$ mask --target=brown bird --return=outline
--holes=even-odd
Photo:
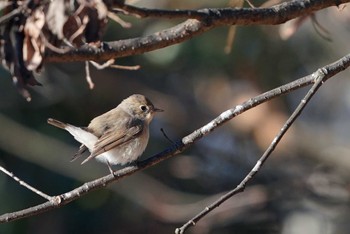
[[[149,99],[142,95],[138,94],[134,94],[124,100],[115,108],[93,119],[87,127],[78,127],[50,118],[47,120],[49,124],[67,130],[78,141],[82,143],[77,154],[73,157],[72,161],[82,155],[87,148],[91,153],[81,164],[85,163],[93,158],[107,164],[110,171],[113,175],[112,165],[122,165],[136,161],[144,151],[148,143],[149,137],[149,125],[153,118],[155,113],[164,111],[155,107]]]

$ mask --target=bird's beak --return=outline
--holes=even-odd
[[[155,107],[154,110],[154,112],[164,112],[164,110],[160,109]]]

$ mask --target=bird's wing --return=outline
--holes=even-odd
[[[103,134],[98,140],[95,144],[93,149],[89,157],[82,162],[82,164],[103,153],[121,145],[128,142],[133,139],[140,135],[142,132],[143,128],[141,124],[140,124],[133,126],[124,131],[118,131],[114,129],[112,129]]]
[[[88,149],[83,143],[79,148],[79,149],[75,155],[71,158],[71,162],[75,160],[81,156],[84,155],[82,154],[88,150]]]

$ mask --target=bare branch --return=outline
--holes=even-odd
[[[10,12],[9,13],[4,15],[0,17],[0,24],[4,24],[6,23],[14,17],[21,13],[27,6],[27,5],[29,1],[27,1],[27,3]],[[7,3],[6,7],[7,6],[11,4],[12,3]]]
[[[124,28],[129,28],[133,25],[132,24],[123,20],[118,16],[115,14],[111,12],[108,12],[108,17],[114,21],[119,24]]]
[[[268,8],[228,8],[212,9],[190,10],[180,11],[176,10],[172,11],[166,10],[152,10],[132,7],[127,5],[117,6],[126,11],[140,15],[149,16],[161,15],[167,16],[171,15],[178,18],[192,18],[171,28],[163,30],[147,36],[110,42],[103,42],[99,48],[87,45],[81,47],[62,54],[55,53],[52,51],[47,54],[45,62],[64,62],[94,60],[107,60],[114,58],[123,57],[140,54],[169,46],[186,41],[215,27],[227,25],[272,25],[281,24],[291,19],[307,15],[319,10],[332,6],[336,6],[350,1],[350,0],[300,0],[287,2]]]
[[[287,93],[300,88],[311,84],[315,82],[315,77],[319,77],[319,71],[292,82],[269,91],[250,99],[237,106],[222,113],[212,121],[178,141],[168,148],[161,152],[147,159],[140,162],[136,165],[127,167],[106,176],[86,183],[75,189],[66,193],[53,197],[47,202],[22,210],[15,212],[4,214],[0,216],[0,223],[8,222],[31,216],[60,207],[75,200],[84,195],[97,189],[102,188],[113,182],[121,179],[138,171],[148,168],[182,152],[200,139],[236,116],[256,106]],[[337,61],[322,68],[321,68],[324,74],[323,82],[340,72],[346,69],[350,66],[350,54],[343,57]]]
[[[315,78],[315,82],[303,99],[300,102],[300,103],[295,110],[288,119],[283,126],[280,131],[272,141],[271,143],[252,169],[239,184],[235,188],[224,195],[203,210],[193,218],[191,219],[181,227],[176,229],[175,232],[177,234],[182,234],[191,226],[193,226],[200,220],[224,202],[233,196],[238,193],[243,192],[248,182],[255,177],[255,176],[272,153],[278,144],[285,134],[295,121],[309,102],[315,93],[321,86],[324,83],[327,72],[327,70],[320,69],[312,74]]]
[[[293,1],[286,2],[267,8],[257,8],[250,4],[251,8],[208,8],[196,10],[180,10],[150,9],[137,7],[125,4],[115,4],[116,8],[114,12],[133,15],[144,18],[152,17],[154,18],[177,19],[196,19],[202,21],[208,20],[214,16],[215,20],[227,19],[231,20],[235,17],[239,18],[240,17],[244,18],[250,22],[253,18],[256,21],[264,20],[261,14],[264,13],[268,13],[267,17],[268,17],[267,21],[271,22],[271,11],[274,11],[278,17],[288,17],[287,15],[291,13],[295,14],[297,9],[302,10],[308,9],[314,11],[331,6],[338,6],[349,1],[343,0],[338,1],[330,0],[331,1],[325,0],[321,1],[313,0],[306,1],[295,0]],[[282,9],[285,15],[282,15]]]
[[[1,166],[0,165],[0,170],[13,179],[21,185],[25,187],[38,195],[46,199],[47,200],[51,200],[52,198],[52,197],[44,193],[28,184],[16,176],[11,172],[10,172]]]

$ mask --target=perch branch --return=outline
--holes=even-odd
[[[97,189],[102,188],[115,181],[117,181],[138,171],[148,168],[182,152],[200,139],[236,116],[256,106],[282,95],[292,91],[311,84],[315,82],[315,77],[319,76],[317,72],[292,82],[269,91],[250,99],[235,107],[225,111],[207,124],[178,141],[168,148],[161,152],[145,160],[141,161],[136,165],[127,167],[106,176],[86,183],[79,187],[63,194],[52,197],[49,201],[29,208],[14,212],[0,215],[0,223],[8,222],[28,217],[48,211],[62,206],[75,200],[88,193]],[[346,55],[337,61],[322,68],[321,68],[325,75],[323,81],[327,80],[350,66],[350,55]]]

